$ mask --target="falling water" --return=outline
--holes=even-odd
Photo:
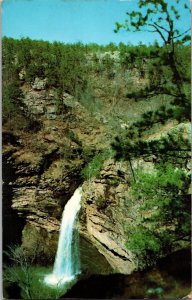
[[[73,195],[70,199],[65,206],[62,217],[58,246],[54,265],[53,272],[45,277],[44,282],[50,285],[62,285],[67,282],[73,280],[78,273],[80,273],[79,255],[78,254],[79,247],[78,242],[78,238],[77,234],[73,230],[77,215],[80,209],[81,191],[81,187],[75,191]]]

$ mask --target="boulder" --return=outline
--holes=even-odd
[[[19,73],[19,78],[21,81],[25,80],[26,72],[23,68]]]
[[[36,115],[43,115],[44,113],[44,108],[43,107],[39,105],[39,107],[37,104],[35,107],[34,105],[31,109],[31,112]]]
[[[56,105],[51,105],[53,106],[47,106],[46,109],[46,114],[56,114],[57,110],[57,109]]]
[[[43,90],[46,88],[47,79],[45,78],[46,79],[41,79],[37,77],[36,77],[34,81],[31,86],[34,90],[40,90],[38,91]]]

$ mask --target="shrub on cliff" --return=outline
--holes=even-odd
[[[9,83],[3,83],[2,96],[2,107],[3,105],[2,117],[3,125],[6,124],[6,126],[10,129],[30,131],[37,132],[41,127],[41,123],[40,121],[35,119],[35,117],[29,114],[23,102],[22,103],[23,94],[17,81],[11,81],[11,79]]]
[[[8,84],[4,84],[3,87],[2,91],[3,93],[3,121],[7,120],[5,119],[10,119],[16,117],[16,116],[19,112],[19,104],[20,100],[22,97],[22,93],[17,82],[11,82]]]
[[[131,231],[127,228],[127,234],[129,234],[129,238],[126,244],[128,248],[133,250],[137,255],[150,260],[163,253],[170,252],[175,242],[182,240],[186,241],[190,241],[190,200],[187,193],[190,182],[189,176],[184,169],[178,168],[174,168],[174,166],[166,163],[159,166],[154,173],[145,173],[142,171],[137,171],[136,182],[132,183],[131,189],[134,197],[140,203],[139,212],[140,215]]]
[[[87,180],[91,178],[92,177],[96,177],[99,175],[104,163],[109,157],[113,156],[114,153],[112,149],[106,149],[104,150],[98,154],[94,156],[92,160],[87,164],[81,172],[81,174],[84,180]]]

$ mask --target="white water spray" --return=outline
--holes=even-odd
[[[74,279],[76,275],[80,273],[79,252],[78,254],[79,247],[79,243],[78,236],[73,230],[77,215],[80,209],[81,192],[82,188],[78,188],[70,199],[65,206],[62,217],[58,246],[54,265],[53,272],[46,276],[44,280],[46,284],[51,285],[56,285],[54,286],[62,285]]]

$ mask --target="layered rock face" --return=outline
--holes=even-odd
[[[54,132],[50,134],[53,140],[48,142],[42,138],[41,133],[37,133],[35,141],[29,140],[27,142],[34,143],[32,148],[22,144],[15,146],[8,144],[4,147],[4,159],[7,159],[15,170],[17,178],[15,182],[10,182],[13,186],[14,195],[12,202],[12,208],[17,210],[19,214],[26,218],[27,224],[23,232],[23,245],[31,251],[36,243],[35,247],[38,251],[39,256],[48,250],[48,257],[53,257],[57,246],[56,234],[60,226],[60,220],[64,205],[68,200],[80,182],[79,173],[82,167],[83,161],[79,158],[69,162],[62,152],[66,147],[70,148],[69,141],[57,136],[58,132]],[[80,148],[74,142],[71,146],[75,149]],[[51,242],[46,245],[46,235]],[[41,245],[41,251],[37,246]],[[41,149],[36,151],[36,147]],[[60,143],[54,142],[58,140]]]
[[[63,105],[65,109],[62,116],[57,114],[55,110],[51,116],[46,104],[55,105],[55,96],[54,91],[46,91],[42,85],[36,86],[38,83],[36,79],[34,88],[28,87],[23,87],[25,97],[24,102],[29,112],[33,114],[35,111],[42,125],[40,130],[36,132],[12,132],[5,127],[3,131],[3,159],[13,168],[16,175],[16,180],[9,183],[13,188],[12,208],[17,211],[20,216],[27,220],[23,232],[22,245],[26,250],[29,255],[34,254],[41,263],[46,262],[53,262],[57,247],[58,235],[63,208],[72,195],[75,190],[81,183],[81,178],[80,173],[85,163],[85,156],[84,151],[97,151],[97,148],[103,135],[103,130],[96,120],[93,124],[89,126],[91,118],[86,110],[67,94],[63,94]]]
[[[40,83],[36,80],[32,88],[23,87],[25,104],[30,112],[37,115],[42,124],[41,129],[35,133],[27,132],[11,132],[4,129],[3,134],[4,141],[3,154],[4,159],[15,169],[16,181],[10,183],[13,187],[14,194],[11,206],[27,221],[23,231],[23,240],[22,245],[29,255],[34,254],[41,263],[52,263],[56,252],[61,216],[65,205],[77,187],[82,183],[81,170],[87,162],[86,159],[88,155],[94,156],[95,152],[107,147],[110,142],[106,137],[107,133],[104,122],[95,119],[77,102],[68,94],[63,94],[62,103],[64,108],[62,115],[58,115],[55,109],[56,96],[53,90],[45,91],[44,81]],[[125,162],[118,162],[110,159],[105,162],[98,178],[93,178],[83,183],[82,206],[78,227],[81,237],[81,252],[82,268],[90,273],[96,273],[105,274],[117,272],[118,273],[129,274],[138,269],[139,265],[138,259],[128,248],[126,244],[127,239],[125,225],[134,223],[136,219],[140,218],[139,212],[139,204],[134,202],[130,193],[130,182],[133,178],[129,164]],[[185,134],[187,139],[191,128],[185,124],[181,124],[176,127],[172,126],[164,129],[164,134]],[[147,172],[152,172],[154,168],[153,156],[146,161],[139,159],[132,162],[134,170],[140,167]],[[160,139],[159,134],[155,134],[152,139]]]
[[[100,178],[95,180],[91,180],[83,185],[83,198],[82,200],[83,204],[82,213],[80,221],[80,233],[93,243],[97,248],[105,257],[114,271],[118,273],[129,274],[137,268],[137,261],[132,253],[125,248],[124,225],[126,221],[133,222],[134,220],[133,212],[128,209],[130,200],[128,196],[129,185],[128,183],[131,175],[125,163],[116,163],[112,160],[110,160],[105,163],[104,169],[102,170]]]

